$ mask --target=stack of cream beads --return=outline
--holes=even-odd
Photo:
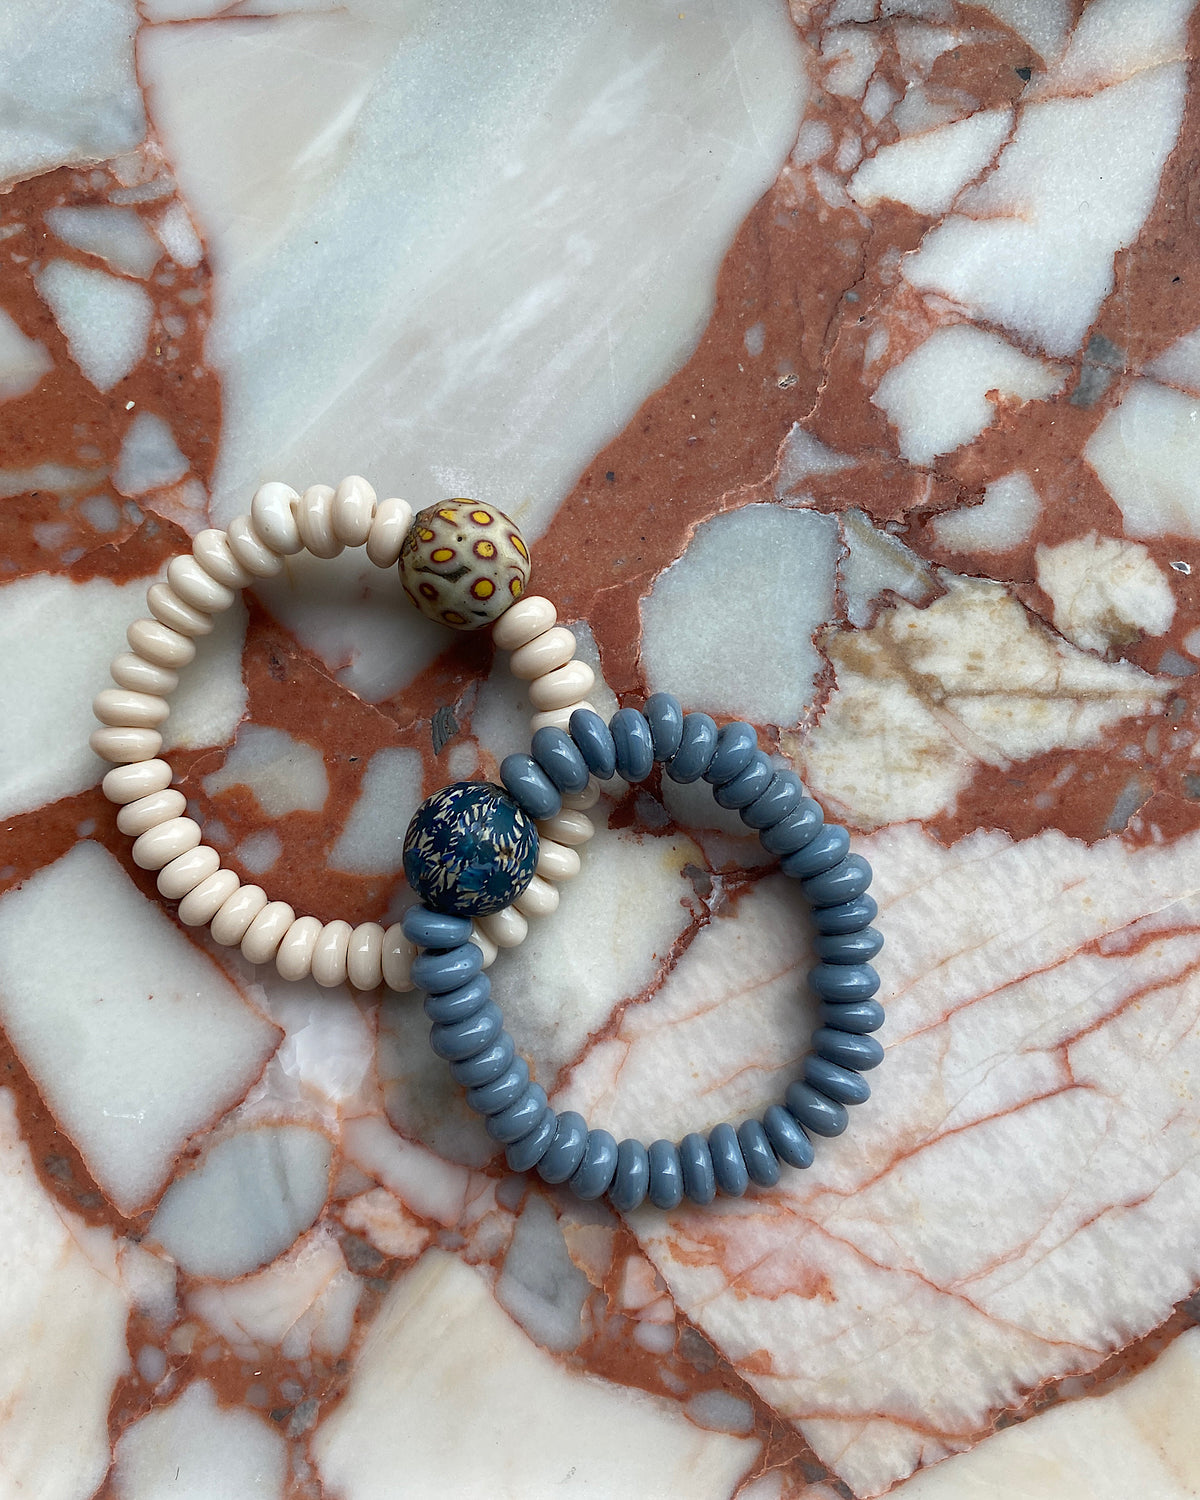
[[[214,615],[232,606],[238,590],[280,573],[285,559],[306,549],[319,558],[334,558],[347,547],[364,547],[371,562],[384,569],[398,563],[410,598],[429,616],[469,630],[491,623],[494,644],[511,655],[511,672],[528,683],[532,729],[566,726],[595,681],[591,668],[575,659],[575,637],[557,622],[555,605],[544,597],[524,594],[529,557],[515,525],[500,513],[471,501],[444,502],[414,516],[408,502],[393,497],[380,501],[366,480],[352,475],[335,488],[316,484],[300,494],[281,482],[265,483],[254,496],[250,513],[236,518],[225,531],[210,528],[196,535],[191,552],[172,557],[163,580],[148,588],[149,617],[136,620],[127,629],[128,650],[111,663],[112,687],[99,692],[92,707],[102,726],[91,735],[92,750],[115,765],[102,780],[106,797],[119,806],[118,827],[135,840],[132,853],[137,866],[155,872],[161,896],[179,902],[178,918],[189,927],[209,924],[215,942],[237,947],[251,963],[274,962],[282,977],[371,990],[382,983],[397,991],[411,990],[410,966],[414,950],[398,924],[327,922],[302,914],[222,866],[217,850],[203,843],[200,825],[185,814],[186,798],[171,786],[172,768],[160,755],[170,696],[196,652],[195,639],[212,631]],[[512,906],[474,920],[473,937],[490,965],[499,947],[516,947],[528,933],[528,919],[556,910],[559,884],[580,872],[579,850],[595,833],[586,812],[599,798],[594,778],[585,790],[564,800],[561,812],[538,823],[540,844],[536,876]],[[481,530],[469,601],[455,613],[453,588],[462,568],[439,569],[438,532],[454,527],[458,542]],[[509,557],[500,560],[488,535],[506,527]],[[490,576],[504,581],[488,590],[489,564]]]

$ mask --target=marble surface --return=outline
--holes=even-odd
[[[1200,1492],[1200,1212],[1200,276],[1194,183],[1200,156],[1195,0],[584,0],[438,5],[429,0],[11,0],[0,19],[0,644],[0,1204],[0,1500],[386,1500],[430,1496],[971,1500],[1180,1500]],[[426,1046],[419,1003],[287,983],[181,926],[117,833],[88,744],[91,700],[150,580],[210,517],[227,522],[266,477],[303,485],[354,471],[417,505],[463,493],[511,510],[533,541],[535,580],[576,631],[603,709],[670,687],[696,709],[752,719],[876,865],[888,1055],[871,1100],[810,1171],[707,1210],[618,1215],[509,1174]],[[405,907],[400,842],[415,802],[447,779],[489,775],[524,736],[524,689],[486,647],[414,618],[396,580],[354,555],[292,567],[225,618],[187,673],[166,729],[179,783],[228,863],[319,918],[392,919]],[[583,876],[495,973],[513,1029],[554,1102],[648,1138],[740,1117],[774,1098],[806,1046],[811,933],[741,825],[692,788],[648,786],[607,801]]]

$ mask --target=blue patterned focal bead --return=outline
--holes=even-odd
[[[407,881],[422,902],[435,911],[467,916],[485,915],[507,907],[527,888],[534,874],[538,856],[538,838],[535,826],[504,788],[481,782],[452,783],[425,800],[415,813],[405,837],[403,859]]]

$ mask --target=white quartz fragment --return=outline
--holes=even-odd
[[[1012,110],[1002,109],[976,112],[963,120],[882,147],[858,169],[848,185],[849,194],[865,209],[885,199],[901,202],[924,214],[940,214],[949,209],[959,191],[990,163],[1012,126]]]
[[[219,768],[204,777],[203,787],[210,797],[232,786],[246,786],[268,818],[277,819],[295,810],[320,811],[328,794],[328,781],[323,754],[318,748],[276,727],[245,723],[239,727],[236,739]]]
[[[28,394],[53,367],[54,362],[44,344],[25,335],[12,317],[0,308],[0,402]]]
[[[1123,514],[1126,534],[1137,538],[1171,534],[1200,537],[1200,492],[1195,479],[1200,469],[1200,398],[1143,379],[1135,381],[1118,405],[1108,411],[1084,448],[1084,455]]]
[[[1054,546],[1038,546],[1036,554],[1037,582],[1053,602],[1053,625],[1079,648],[1100,652],[1130,644],[1142,635],[1161,636],[1169,627],[1175,615],[1175,598],[1167,577],[1143,545],[1112,537],[1101,537],[1094,531]]]
[[[134,208],[109,205],[57,206],[46,211],[45,218],[48,226],[58,239],[75,248],[91,253],[106,261],[112,269],[144,279],[150,275],[161,254],[161,249]]]
[[[1012,549],[1032,535],[1041,511],[1041,498],[1026,471],[1018,470],[992,481],[985,489],[983,500],[978,504],[936,514],[931,521],[934,537],[941,546],[960,552],[1004,552]]]
[[[385,747],[372,756],[362,777],[360,793],[330,853],[329,862],[331,868],[357,873],[393,874],[402,868],[404,835],[410,820],[422,798],[423,765],[420,753],[415,748]]]
[[[188,461],[179,448],[170,427],[164,419],[155,413],[138,411],[131,421],[123,437],[113,481],[118,492],[127,496],[137,496],[179,481],[188,470]]]
[[[151,299],[143,287],[95,268],[81,266],[65,260],[50,260],[35,280],[39,292],[48,304],[66,338],[72,356],[87,379],[101,391],[107,391],[132,372],[143,356],[154,310]]]

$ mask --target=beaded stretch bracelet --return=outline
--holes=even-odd
[[[335,488],[316,484],[300,494],[281,483],[267,483],[255,493],[250,513],[234,520],[227,530],[204,530],[195,537],[191,553],[175,556],[146,596],[152,618],[138,619],[126,631],[130,651],[117,656],[110,669],[115,686],[99,692],[92,707],[102,726],[91,735],[91,748],[116,766],[102,779],[105,795],[120,807],[117,827],[134,838],[133,859],[141,868],[156,871],[159,893],[179,902],[179,917],[187,926],[209,925],[217,943],[238,947],[251,963],[274,961],[283,978],[312,977],[324,987],[346,982],[366,991],[382,983],[399,992],[414,988],[408,971],[414,950],[399,924],[328,922],[302,915],[222,866],[217,850],[206,845],[159,750],[179,669],[195,658],[194,638],[211,632],[214,614],[230,607],[241,588],[279,573],[286,557],[304,550],[325,559],[359,545],[381,569],[397,564],[409,599],[427,616],[461,630],[491,625],[494,644],[509,653],[513,675],[528,682],[534,733],[563,724],[585,703],[595,674],[575,658],[575,640],[548,599],[525,593],[530,571],[528,550],[515,524],[494,508],[468,500],[444,501],[416,515],[402,498],[379,499],[367,481],[352,475]],[[542,826],[536,870],[516,901],[481,906],[470,934],[486,962],[526,937],[530,916],[548,914],[558,905],[557,884],[579,873],[579,849],[594,831],[583,811],[598,799],[598,785],[589,782]]]
[[[425,993],[433,1050],[445,1060],[493,1139],[506,1146],[507,1165],[515,1171],[536,1170],[547,1183],[567,1182],[580,1199],[608,1198],[622,1212],[636,1208],[647,1198],[660,1209],[674,1209],[686,1196],[699,1205],[780,1181],[780,1162],[803,1169],[815,1159],[810,1135],[837,1136],[848,1124],[847,1106],[864,1102],[871,1093],[862,1073],[880,1064],[884,1051],[872,1034],[885,1020],[872,960],[884,941],[871,924],[878,906],[867,893],[872,871],[864,858],[850,852],[847,830],[828,823],[793,771],[776,769],[758,745],[754,726],[736,721],[719,730],[708,714],[684,714],[678,701],[662,692],[649,698],[643,711],[620,709],[608,724],[590,708],[572,712],[568,731],[542,726],[533,734],[530,755],[510,755],[501,766],[501,778],[515,805],[531,819],[552,816],[560,798],[595,777],[640,782],[658,761],[676,782],[708,781],[720,806],[737,810],[787,875],[799,881],[817,928],[818,961],[808,982],[823,1004],[802,1077],[761,1117],[685,1135],[681,1142],[622,1140],[589,1125],[577,1112],[556,1113],[515,1048],[471,935],[469,894],[444,892],[414,881],[427,903],[409,910],[402,926],[418,950],[411,978]],[[421,804],[410,828],[405,848],[453,861],[457,831],[447,819],[443,800],[450,788]],[[430,826],[444,833],[435,851],[427,841]]]

